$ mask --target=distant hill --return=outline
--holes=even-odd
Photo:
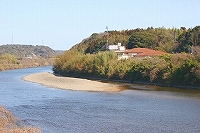
[[[8,45],[1,45],[0,48],[0,54],[8,53],[13,55],[19,58],[28,57],[32,58],[33,57],[37,57],[44,58],[53,57],[57,55],[62,53],[62,51],[56,51],[47,46],[43,46],[37,45],[36,46],[30,45],[11,44],[6,44]]]

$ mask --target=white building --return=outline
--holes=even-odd
[[[113,52],[117,53],[119,61],[121,59],[128,59],[128,58],[127,54],[123,53],[125,52],[125,46],[121,46],[121,43],[118,43],[118,45],[111,45],[107,46],[107,50],[111,51],[115,51]]]
[[[117,44],[119,45],[108,45],[106,49],[110,51],[124,51],[125,49],[125,47],[120,45],[122,44],[120,43]]]

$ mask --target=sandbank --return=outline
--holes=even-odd
[[[117,84],[109,83],[105,83],[98,81],[91,80],[79,78],[66,77],[56,76],[54,74],[47,72],[40,72],[42,73],[38,73],[32,74],[22,77],[23,80],[27,81],[41,84],[45,86],[62,89],[72,90],[81,91],[89,91],[106,92],[117,92],[122,90],[123,88],[121,85]]]

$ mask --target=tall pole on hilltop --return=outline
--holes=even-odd
[[[109,39],[108,32],[108,26],[106,26],[107,32],[107,47],[108,45],[108,37]]]
[[[107,32],[108,34],[108,26],[106,26]]]

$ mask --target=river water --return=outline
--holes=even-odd
[[[6,71],[0,72],[0,105],[2,105],[12,112],[16,117],[20,118],[21,122],[25,124],[39,127],[43,133],[93,133],[97,132],[110,133],[143,133],[141,132],[150,133],[159,133],[163,132],[170,133],[200,133],[200,104],[199,91],[191,92],[178,91],[174,92],[168,91],[158,91],[136,90],[127,90],[120,92],[114,92],[110,93],[106,92],[95,92],[73,91],[56,89],[47,87],[34,83],[27,82],[22,80],[21,77],[32,73],[41,72],[52,72],[51,67],[41,67],[37,68],[32,68]]]

